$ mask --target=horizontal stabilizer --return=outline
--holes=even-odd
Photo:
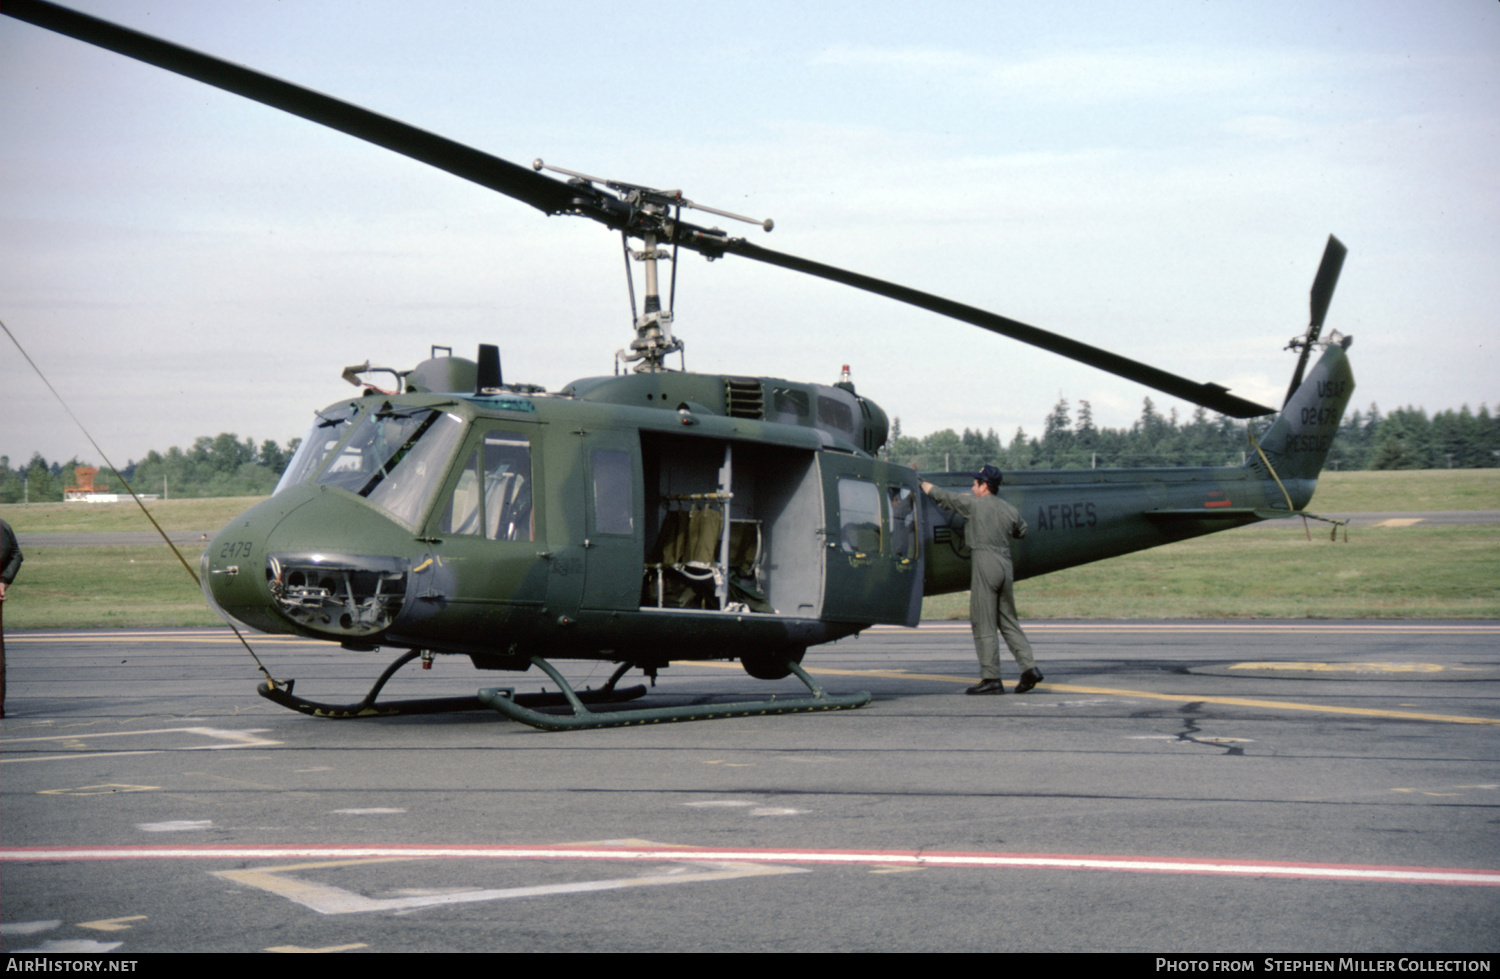
[[[1257,519],[1273,519],[1294,516],[1316,516],[1305,511],[1270,508],[1232,507],[1200,507],[1198,508],[1183,508],[1161,509],[1144,511],[1142,515],[1149,519],[1166,521],[1189,520],[1205,520],[1253,517]]]

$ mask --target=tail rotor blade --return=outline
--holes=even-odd
[[[1311,335],[1311,339],[1317,339],[1323,325],[1348,249],[1334,236],[1330,234],[1310,295],[1311,325],[1315,330]]]
[[[1312,345],[1319,337],[1348,249],[1331,233],[1310,293],[1310,322],[1284,403],[1288,402],[1302,382]]]

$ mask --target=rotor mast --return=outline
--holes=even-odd
[[[597,184],[611,191],[629,211],[627,220],[619,222],[627,264],[626,271],[636,337],[627,349],[616,352],[617,362],[635,363],[633,370],[640,373],[652,373],[672,370],[664,363],[668,354],[683,352],[684,342],[672,333],[680,211],[685,207],[760,226],[769,233],[775,225],[772,219],[760,220],[695,203],[685,198],[680,190],[663,190],[602,178],[547,164],[539,157],[531,164],[535,171],[547,170],[568,176],[570,185],[598,190]],[[632,260],[644,264],[644,308],[638,315],[635,306],[634,281],[628,264]],[[662,305],[657,261],[673,262],[672,284],[666,307]],[[639,251],[630,252],[628,238],[639,237],[644,245]],[[708,229],[707,237],[726,237],[722,229]],[[720,254],[715,250],[702,249],[707,259],[712,260]],[[669,241],[673,251],[669,255],[661,248]],[[693,229],[703,238],[702,229]]]
[[[683,340],[672,335],[671,328],[673,318],[672,301],[675,297],[676,248],[670,256],[658,249],[658,237],[653,229],[643,234],[643,248],[629,256],[644,264],[645,292],[643,313],[635,316],[633,284],[627,263],[627,279],[632,295],[632,313],[636,335],[628,353],[622,349],[616,356],[627,363],[638,361],[634,369],[637,373],[666,371],[665,357],[674,352],[682,353],[684,347]],[[658,260],[673,261],[672,285],[667,308],[662,308],[657,264]],[[638,205],[644,213],[660,220],[665,220],[666,207],[656,201],[642,200]],[[625,243],[628,254],[628,239]]]

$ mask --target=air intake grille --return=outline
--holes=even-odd
[[[764,402],[763,389],[760,381],[756,379],[736,378],[725,378],[725,396],[726,414],[732,417],[764,419]]]

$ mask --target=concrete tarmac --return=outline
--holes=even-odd
[[[1047,682],[1026,696],[965,697],[977,671],[966,623],[878,630],[809,652],[806,664],[831,691],[872,690],[875,702],[859,710],[546,734],[484,712],[350,721],[321,720],[287,711],[255,696],[256,672],[248,655],[225,630],[24,633],[7,636],[10,692],[0,738],[0,943],[8,951],[845,951],[1422,952],[1493,953],[1500,935],[1500,622],[1088,622],[1028,623]],[[251,641],[272,672],[315,700],[355,701],[391,657],[257,636]],[[793,680],[764,684],[728,663],[673,665],[645,703],[725,702],[801,690]],[[481,673],[448,656],[427,672],[409,666],[388,688],[390,697],[466,695],[485,685],[539,689],[538,674]],[[602,682],[609,669],[573,662],[566,672],[579,685]]]

